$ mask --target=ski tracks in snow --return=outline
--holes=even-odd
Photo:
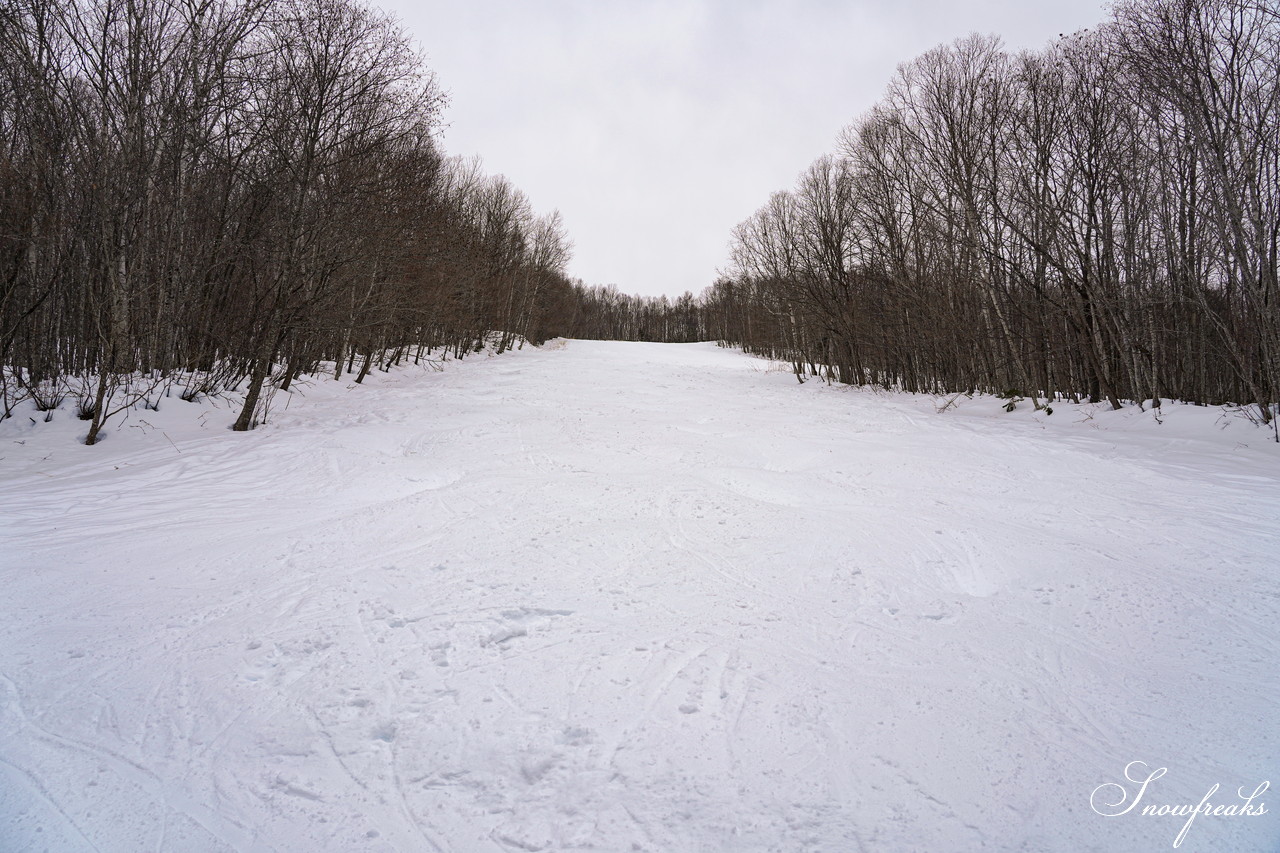
[[[1278,590],[1271,564],[1280,536],[1280,465],[1269,451],[1224,461],[1191,442],[932,413],[908,398],[797,383],[756,360],[710,346],[577,343],[451,365],[446,372],[375,374],[363,388],[313,381],[269,428],[240,436],[164,425],[175,445],[117,442],[27,461],[6,487],[20,497],[0,534],[9,599],[0,633],[0,828],[15,849],[128,850],[736,851],[934,849],[1163,849],[1178,828],[1104,820],[1088,811],[1088,792],[1139,759],[1181,771],[1171,802],[1200,796],[1201,781],[1242,785],[1274,768]],[[1257,849],[1256,824],[1207,824],[1195,831],[1216,848]]]

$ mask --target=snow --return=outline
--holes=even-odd
[[[172,399],[108,425],[105,442],[84,448],[70,402],[47,424],[22,412],[0,428],[0,850],[78,851],[606,851],[1169,850],[1185,817],[1098,814],[1089,798],[1105,783],[1125,783],[1126,764],[1169,769],[1144,792],[1142,804],[1196,804],[1215,783],[1214,806],[1279,775],[1280,720],[1280,451],[1265,431],[1220,409],[1165,404],[1162,414],[1061,403],[1052,416],[982,397],[948,400],[798,382],[782,368],[713,346],[560,341],[499,356],[372,374],[363,386],[317,378],[278,398],[269,425],[232,434],[233,405]],[[1272,808],[1265,815],[1198,815],[1180,850],[1274,850],[1280,827]]]

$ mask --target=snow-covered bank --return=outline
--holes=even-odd
[[[0,426],[0,850],[734,850],[1161,850],[1170,848],[1186,818],[1096,814],[1089,796],[1136,760],[1169,772],[1149,785],[1142,804],[1196,804],[1216,782],[1215,806],[1280,775],[1280,575],[1280,452],[1264,431],[1210,409],[1166,405],[1160,425],[1148,411],[1058,406],[1052,417],[969,399],[940,416],[933,400],[811,384],[715,346],[572,342],[449,365],[449,370],[374,373],[362,388],[318,380],[281,405],[268,428],[232,435],[227,414],[176,400],[128,421],[97,448],[75,444],[76,420]],[[1181,850],[1271,850],[1280,838],[1279,808],[1261,816],[1198,816]]]

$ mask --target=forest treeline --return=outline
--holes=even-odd
[[[664,296],[623,295],[613,286],[587,286],[575,281],[571,321],[567,326],[568,337],[607,340],[685,343],[705,340],[707,336],[700,302],[688,291],[672,301]]]
[[[49,410],[71,394],[93,444],[105,420],[159,384],[180,379],[188,397],[235,387],[245,394],[234,428],[253,428],[271,392],[321,368],[341,378],[442,349],[456,355],[555,336],[674,341],[717,339],[794,364],[797,375],[925,392],[989,391],[1044,400],[1252,402],[1265,420],[1280,397],[1280,7],[1275,0],[1123,0],[1107,24],[1034,51],[1009,53],[995,37],[971,36],[902,64],[881,102],[843,131],[836,150],[812,163],[792,190],[776,193],[731,235],[731,267],[700,299],[628,296],[566,278],[571,243],[557,214],[538,216],[521,190],[471,161],[448,157],[438,141],[446,97],[395,20],[356,0],[3,0],[0,17],[0,418],[26,398]]]
[[[983,391],[1028,396],[1039,404],[1058,395],[1111,401],[1179,400],[1258,404],[1263,419],[1280,398],[1280,291],[1277,284],[1280,199],[1280,5],[1271,0],[1125,0],[1104,26],[1061,39],[1042,50],[1011,53],[994,37],[970,36],[901,64],[882,101],[843,131],[836,150],[812,163],[790,191],[776,193],[732,234],[732,267],[701,300],[708,335],[793,363],[798,376],[817,372],[837,381],[927,392]]]
[[[0,361],[5,414],[24,396],[49,409],[72,393],[92,444],[107,416],[136,400],[136,387],[182,374],[190,396],[237,386],[246,396],[234,428],[254,427],[268,393],[325,364],[339,376],[442,347],[460,356],[490,340],[500,348],[561,333],[580,291],[564,277],[571,247],[558,215],[536,216],[527,198],[504,178],[484,175],[476,162],[447,158],[438,143],[445,97],[410,40],[391,18],[354,0],[8,0],[0,5]]]

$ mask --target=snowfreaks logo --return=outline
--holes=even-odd
[[[1255,802],[1269,787],[1270,781],[1263,781],[1249,794],[1243,786],[1236,792],[1240,802],[1232,801],[1216,804],[1211,801],[1221,786],[1215,782],[1197,805],[1185,804],[1173,805],[1154,802],[1147,795],[1150,784],[1167,773],[1167,768],[1162,767],[1149,772],[1145,762],[1135,761],[1126,765],[1124,772],[1125,779],[1137,787],[1130,801],[1128,788],[1124,783],[1108,782],[1095,788],[1090,797],[1090,805],[1096,813],[1108,817],[1117,817],[1134,811],[1145,798],[1149,802],[1141,808],[1140,815],[1146,816],[1187,818],[1173,842],[1173,847],[1180,847],[1196,817],[1202,815],[1217,817],[1260,816],[1268,813],[1264,802]]]

